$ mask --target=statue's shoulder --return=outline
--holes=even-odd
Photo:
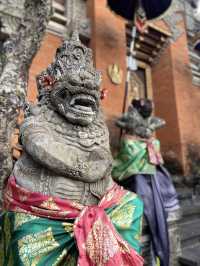
[[[164,127],[166,125],[166,121],[164,119],[154,116],[153,116],[149,118],[148,121],[148,126],[151,128],[155,129],[155,130],[159,128]]]
[[[39,128],[42,129],[42,128],[46,129],[46,130],[51,128],[51,123],[53,115],[53,111],[49,110],[48,109],[46,106],[42,106],[35,104],[36,105],[30,104],[27,106],[26,107],[24,113],[24,120],[20,128],[20,135],[23,135],[27,128],[30,133],[33,132]]]

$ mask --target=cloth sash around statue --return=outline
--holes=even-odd
[[[17,185],[14,177],[10,177],[4,195],[4,210],[2,222],[3,240],[0,245],[4,245],[0,250],[0,261],[2,266],[13,265],[36,265],[38,266],[51,265],[107,266],[112,266],[117,265],[122,266],[139,266],[143,265],[143,259],[140,255],[139,232],[141,232],[141,224],[143,209],[143,204],[136,194],[127,191],[115,184],[112,189],[108,190],[97,206],[84,206],[75,202],[48,196],[35,192],[31,192]]]

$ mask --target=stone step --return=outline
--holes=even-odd
[[[183,223],[180,228],[181,230],[181,237],[182,247],[184,248],[199,244],[200,244],[200,219],[195,218],[197,219],[186,222],[188,223]]]
[[[179,257],[179,261],[181,266],[200,266],[200,245],[198,245],[198,246],[185,249],[182,251],[182,255]]]
[[[194,201],[192,205],[192,201],[190,205],[191,206],[184,206],[182,209],[182,216],[180,228],[181,232],[181,238],[182,248],[184,249],[189,248],[195,245],[200,245],[200,205],[195,204],[196,202]]]
[[[198,216],[196,217],[200,218],[200,205],[195,205],[191,206],[191,205],[189,206],[184,206],[182,209],[182,213],[183,219],[186,218],[190,218],[191,220],[191,216]]]

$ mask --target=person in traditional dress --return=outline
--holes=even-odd
[[[153,261],[159,260],[160,266],[169,266],[169,253],[170,253],[167,221],[168,213],[177,210],[179,206],[176,192],[172,183],[170,175],[163,165],[163,159],[160,152],[160,144],[159,140],[155,138],[154,134],[155,130],[165,126],[165,121],[152,115],[153,107],[153,102],[148,99],[134,99],[127,112],[121,118],[117,120],[117,126],[126,132],[125,133],[122,139],[120,151],[115,158],[112,173],[113,178],[121,185],[125,188],[137,193],[142,199],[144,203],[144,213],[151,233],[153,252]]]

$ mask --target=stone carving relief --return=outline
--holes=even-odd
[[[10,35],[15,32],[16,32],[18,26],[20,21],[20,18],[11,16],[12,15],[6,15],[2,14],[1,17],[2,29],[2,33],[7,34],[5,35]]]
[[[23,9],[24,1],[25,0],[1,0],[0,3],[0,12],[2,12],[13,16],[20,17],[22,15],[20,11]]]
[[[178,0],[174,0],[171,8],[167,15],[163,18],[164,21],[169,28],[172,34],[172,36],[171,41],[174,42],[183,34],[183,29],[179,28],[178,23],[182,21],[183,20],[183,16],[182,12],[184,12],[184,4],[182,1]]]
[[[2,0],[1,2],[0,0],[0,18],[2,25],[2,32],[9,35],[15,32],[16,32],[17,27],[21,17],[22,17],[23,13],[22,13],[24,2],[24,0],[12,0],[14,1],[9,0],[5,1],[6,0]]]
[[[22,144],[24,148],[24,155],[16,162],[13,173],[20,185],[27,188],[32,191],[36,191],[45,194],[66,198],[87,204],[96,204],[101,197],[105,190],[112,182],[111,176],[112,160],[112,156],[110,151],[108,130],[106,126],[99,106],[100,96],[100,92],[99,87],[101,79],[100,73],[93,68],[92,61],[92,55],[91,50],[82,45],[79,40],[78,36],[75,32],[69,41],[65,41],[61,47],[57,49],[55,61],[48,68],[39,75],[37,79],[39,94],[39,101],[37,105],[27,105],[25,112],[26,117],[20,131]]]
[[[71,21],[78,21],[78,29],[81,37],[82,36],[86,38],[86,39],[90,39],[91,35],[91,24],[90,20],[87,16],[87,8],[86,1],[84,0],[66,0],[66,14],[68,22],[68,26],[69,25]]]

